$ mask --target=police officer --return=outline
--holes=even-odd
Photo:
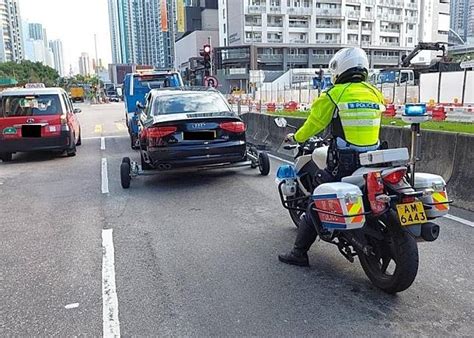
[[[311,137],[330,127],[332,136],[331,144],[328,153],[327,171],[334,180],[350,175],[358,168],[358,153],[379,149],[379,136],[382,112],[385,110],[383,94],[367,82],[369,63],[366,53],[360,48],[353,47],[339,50],[330,61],[329,66],[334,86],[325,92],[313,103],[309,117],[301,128],[294,134],[287,134],[286,142],[294,142],[303,143]],[[312,224],[309,224],[304,218],[300,223],[294,247],[289,253],[279,255],[279,260],[284,263],[301,266],[308,266],[309,264],[307,252],[316,239],[317,234]]]

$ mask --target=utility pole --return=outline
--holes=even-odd
[[[208,38],[208,43],[211,48],[210,57],[210,76],[213,76],[213,60],[214,62],[213,53],[212,42],[212,38],[210,35]]]

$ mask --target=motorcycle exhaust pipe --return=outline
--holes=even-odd
[[[437,224],[431,223],[424,223],[426,224],[422,224],[421,231],[421,236],[425,241],[430,242],[435,241],[438,237],[440,232],[440,228]]]

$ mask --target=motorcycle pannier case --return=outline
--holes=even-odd
[[[355,185],[347,183],[338,183],[327,183],[319,185],[314,191],[313,198],[315,206],[322,224],[323,228],[334,230],[349,230],[362,228],[365,223],[364,206],[363,204],[362,193],[359,187]]]
[[[432,174],[422,173],[415,173],[415,191],[423,191],[427,189],[431,189],[434,191],[432,194],[428,194],[422,197],[421,199],[424,205],[425,205],[427,217],[430,219],[441,217],[449,213],[449,209],[448,196],[446,190],[446,184],[444,180],[441,176]]]

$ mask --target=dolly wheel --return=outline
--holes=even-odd
[[[270,161],[267,153],[265,152],[261,152],[259,155],[259,169],[262,176],[266,176],[269,174],[270,170]]]
[[[131,177],[130,172],[131,174],[131,167],[130,163],[126,162],[122,162],[121,165],[120,170],[121,184],[123,189],[127,189],[130,187]]]

